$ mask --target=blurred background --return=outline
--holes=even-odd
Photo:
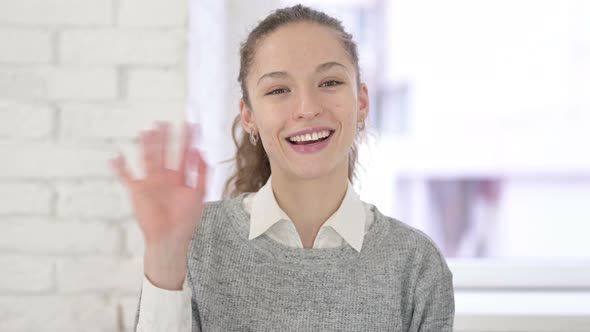
[[[376,205],[382,212],[425,231],[442,249],[454,274],[457,312],[455,331],[590,331],[590,4],[588,0],[318,0],[301,2],[340,18],[359,45],[362,75],[370,90],[369,140],[360,153],[361,175],[355,186],[362,199]],[[208,200],[221,199],[222,185],[234,166],[221,162],[234,156],[230,132],[231,122],[238,113],[240,90],[237,81],[240,43],[255,24],[274,9],[298,2],[279,0],[17,0],[0,0],[0,255],[0,331],[131,331],[141,282],[143,243],[125,192],[108,167],[107,160],[116,150],[126,154],[137,177],[143,175],[134,136],[157,120],[171,121],[178,130],[185,119],[203,124],[201,146],[212,168]],[[171,163],[177,159],[177,151],[171,151]],[[178,147],[178,131],[172,146]]]

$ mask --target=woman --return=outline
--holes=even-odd
[[[361,83],[356,46],[340,22],[320,12],[300,5],[276,11],[260,22],[242,45],[239,80],[243,93],[237,122],[245,131],[236,151],[237,172],[226,184],[231,198],[222,201],[203,203],[207,167],[199,152],[190,148],[195,129],[187,126],[180,171],[165,168],[167,124],[159,123],[157,128],[140,135],[147,177],[135,181],[127,171],[122,156],[112,161],[114,168],[129,190],[138,221],[145,237],[144,280],[138,313],[138,331],[353,331],[452,331],[454,308],[452,276],[440,252],[426,235],[398,221],[381,214],[376,207],[360,200],[351,186],[356,158],[356,139],[362,131],[369,111],[367,86]],[[186,186],[184,176],[187,170],[197,168],[199,175],[196,187]]]

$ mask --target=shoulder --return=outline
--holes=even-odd
[[[238,210],[243,208],[242,204],[249,198],[252,193],[244,192],[235,197],[211,201],[204,202],[204,209],[203,214],[210,213],[215,213],[223,210],[227,212],[230,212],[234,210]]]
[[[200,222],[199,226],[196,231],[200,233],[205,232],[209,230],[216,225],[219,226],[222,220],[227,219],[228,215],[228,210],[230,210],[232,203],[232,199],[226,199],[224,200],[208,201],[204,203]]]
[[[195,229],[195,233],[202,234],[207,234],[216,231],[224,232],[227,227],[231,227],[229,222],[234,219],[241,220],[248,217],[243,205],[243,200],[247,193],[243,193],[236,197],[219,200],[205,202],[203,208],[199,226]]]
[[[204,202],[203,211],[203,215],[214,213],[224,209],[222,208],[227,205],[228,205],[229,201],[230,200],[218,200],[214,201],[210,201]]]
[[[415,250],[425,253],[436,253],[437,255],[441,254],[440,250],[432,239],[432,238],[422,231],[395,218],[382,214],[376,207],[372,206],[371,209],[374,214],[375,221],[384,222],[388,228],[389,241],[396,244],[400,249]]]
[[[191,240],[189,247],[189,255],[192,256],[202,258],[201,253],[206,252],[211,249],[221,236],[228,233],[226,228],[231,227],[229,222],[230,218],[228,211],[228,207],[231,203],[231,199],[225,199],[227,200],[208,201],[204,203],[202,213],[199,221],[192,233]],[[201,254],[196,255],[196,251]]]
[[[392,251],[392,255],[398,260],[402,261],[409,267],[416,269],[415,273],[420,276],[430,278],[451,277],[452,275],[445,258],[441,250],[430,236],[424,232],[399,220],[383,214],[374,206],[375,221],[379,220],[387,225],[388,229],[385,246],[389,247]]]

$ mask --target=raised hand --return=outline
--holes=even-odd
[[[194,125],[185,124],[179,170],[167,168],[166,159],[168,152],[169,124],[164,122],[157,122],[154,130],[143,131],[140,135],[139,140],[141,147],[145,172],[145,179],[134,179],[128,170],[123,155],[111,160],[111,165],[121,181],[126,187],[132,202],[136,218],[143,233],[145,241],[144,269],[146,275],[155,286],[168,289],[179,289],[186,273],[186,259],[189,245],[193,231],[198,227],[203,209],[203,202],[206,191],[207,166],[198,150],[190,147],[196,131]],[[198,176],[195,187],[189,186],[187,175],[189,171],[198,171]]]

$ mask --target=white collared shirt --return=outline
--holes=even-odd
[[[340,247],[344,240],[357,251],[361,251],[366,232],[371,225],[373,218],[367,218],[367,214],[371,213],[370,209],[366,208],[354,190],[349,180],[348,186],[340,207],[326,221],[320,229],[313,244],[313,248],[331,248]],[[265,185],[253,195],[249,195],[244,198],[244,208],[250,212],[250,234],[247,238],[251,240],[263,234],[280,243],[292,248],[304,248],[294,224],[280,207],[272,191],[272,174]]]
[[[161,289],[155,286],[144,276],[142,291],[139,320],[137,328],[137,332],[168,331],[183,331],[190,332],[192,324],[191,298],[192,294],[185,277],[182,290],[176,291]],[[345,242],[360,253],[363,244],[364,236],[372,224],[374,216],[368,205],[362,202],[354,190],[349,180],[345,196],[340,206],[320,228],[313,245],[314,249],[339,247]],[[278,204],[272,190],[272,175],[267,182],[258,192],[247,195],[243,201],[244,207],[250,214],[250,223],[249,240],[265,234],[275,241],[289,247],[303,248],[302,242],[293,223]]]

